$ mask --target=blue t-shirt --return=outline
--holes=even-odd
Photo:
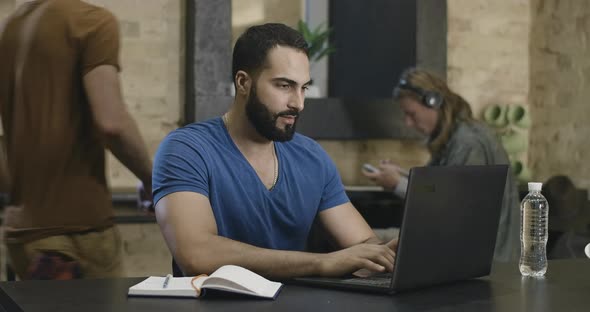
[[[297,134],[289,142],[275,142],[275,149],[279,164],[278,181],[270,191],[264,185],[253,168],[234,144],[220,117],[203,122],[192,124],[174,131],[167,136],[161,144],[155,158],[153,176],[153,192],[155,204],[163,197],[174,192],[185,191],[200,193],[208,197],[216,220],[219,235],[259,247],[282,250],[303,250],[312,224],[316,215],[320,211],[340,205],[349,201],[335,165],[319,144],[307,137]]]

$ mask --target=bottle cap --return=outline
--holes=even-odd
[[[538,182],[529,182],[528,185],[528,190],[531,191],[541,191],[542,187],[542,183]]]

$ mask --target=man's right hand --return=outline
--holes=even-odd
[[[395,252],[387,244],[383,245],[379,244],[369,244],[363,243],[341,250],[327,254],[321,255],[320,276],[342,276],[362,269],[374,272],[392,272],[395,260]]]

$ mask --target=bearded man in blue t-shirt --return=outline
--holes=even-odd
[[[266,24],[249,28],[237,41],[234,48],[232,70],[236,94],[232,108],[221,117],[189,125],[173,132],[165,138],[157,152],[153,174],[153,192],[157,219],[172,255],[185,275],[213,272],[222,265],[231,264],[242,266],[269,278],[289,278],[308,275],[337,276],[363,269],[376,272],[393,271],[397,239],[383,245],[348,199],[335,165],[320,145],[311,139],[295,132],[297,119],[304,106],[305,91],[310,83],[309,62],[306,42],[298,32],[282,24]],[[329,253],[310,253],[304,251],[309,232],[315,217],[341,250]]]

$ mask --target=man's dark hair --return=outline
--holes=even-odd
[[[275,23],[269,23],[265,24],[249,27],[238,39],[234,47],[232,63],[232,80],[235,79],[237,71],[242,70],[253,76],[257,74],[265,64],[268,51],[278,45],[293,48],[301,51],[308,55],[308,46],[302,35],[297,31],[283,24]]]

